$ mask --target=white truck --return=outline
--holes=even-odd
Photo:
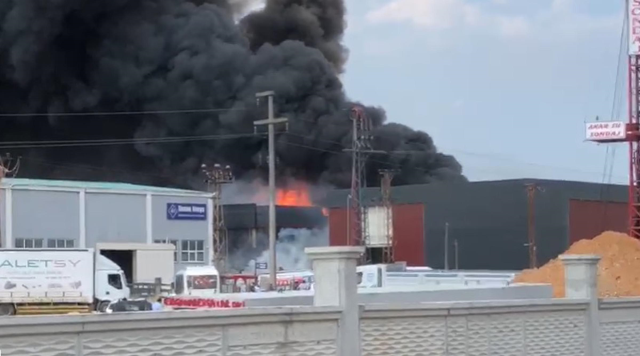
[[[0,316],[19,314],[53,314],[77,312],[87,312],[104,309],[112,301],[129,298],[130,294],[124,273],[119,266],[104,256],[95,253],[93,249],[0,249]]]

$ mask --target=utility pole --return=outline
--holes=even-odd
[[[15,177],[19,171],[20,165],[20,161],[21,157],[19,157],[14,161],[10,154],[6,153],[5,157],[0,157],[0,182],[7,177]],[[0,247],[2,247],[2,236],[0,230]]]
[[[444,246],[444,266],[445,270],[449,270],[449,224],[448,221],[445,225]]]
[[[223,184],[232,183],[234,179],[230,165],[223,167],[219,164],[215,164],[212,168],[207,167],[206,164],[202,164],[201,168],[206,177],[205,181],[208,185],[209,191],[213,193],[213,229],[214,233],[212,246],[214,255],[214,265],[221,274],[228,267],[226,263],[228,255],[228,246],[227,231],[224,224],[223,208],[221,198]]]
[[[458,240],[456,239],[454,239],[454,253],[455,255],[454,260],[455,266],[455,270],[458,270],[459,268],[459,249]]]
[[[537,253],[535,223],[535,193],[538,191],[545,191],[534,183],[529,183],[525,185],[527,193],[528,207],[528,243],[525,245],[528,246],[529,258],[529,264],[531,269],[537,268]]]
[[[350,240],[348,244],[352,246],[366,246],[369,242],[368,210],[366,204],[363,204],[362,188],[366,185],[366,161],[369,155],[376,153],[387,153],[383,151],[372,150],[372,123],[370,119],[366,114],[364,108],[360,106],[353,106],[350,111],[350,117],[353,123],[352,134],[352,147],[343,151],[352,153],[352,175],[350,196],[352,201],[350,206],[349,219],[354,219],[351,229]],[[368,259],[368,254],[365,252],[362,256],[360,264],[366,264]]]
[[[268,119],[262,120],[254,121],[254,126],[259,126],[268,125],[268,157],[269,173],[268,178],[269,182],[269,254],[270,290],[274,289],[276,282],[277,264],[276,257],[276,213],[275,209],[276,199],[275,174],[275,124],[283,123],[287,123],[288,119],[284,118],[275,118],[273,100],[275,93],[274,91],[268,91],[257,93],[256,97],[259,103],[261,98],[268,97]]]
[[[382,263],[388,264],[395,263],[395,246],[393,232],[393,217],[392,213],[393,207],[391,200],[391,184],[395,174],[397,173],[397,170],[382,169],[384,170],[378,170],[381,175],[381,186],[382,204],[384,209],[385,219],[385,232],[386,244],[383,250]]]

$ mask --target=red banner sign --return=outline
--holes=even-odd
[[[168,297],[170,298],[165,298],[163,304],[169,307],[176,308],[205,309],[217,309],[240,308],[246,307],[245,301],[237,301],[225,299],[204,298],[176,297]]]

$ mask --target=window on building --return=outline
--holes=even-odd
[[[20,238],[16,238],[15,241],[15,248],[43,248],[44,243],[44,239],[32,239]]]
[[[178,260],[178,248],[179,250],[178,241],[176,240],[154,240],[154,243],[163,244],[169,243],[174,245],[175,248],[174,253],[174,262],[177,262]]]
[[[48,239],[47,242],[47,247],[50,248],[64,249],[65,248],[74,248],[75,246],[75,241],[72,239]]]
[[[181,257],[181,262],[204,262],[204,240],[182,240],[181,243],[180,255]]]

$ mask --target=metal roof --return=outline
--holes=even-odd
[[[462,182],[440,182],[428,184],[416,185],[394,186],[391,190],[391,199],[394,204],[402,204],[433,203],[445,199],[449,199],[453,196],[462,196],[479,190],[490,191],[500,194],[506,189],[517,187],[524,187],[525,184],[534,183],[550,192],[572,198],[591,200],[600,200],[626,202],[629,187],[622,185],[606,184],[586,182],[540,179],[524,179],[514,179],[490,181]],[[329,208],[346,207],[350,190],[335,190],[328,193],[321,205]],[[362,190],[363,205],[378,205],[381,200],[380,187],[366,188]]]
[[[27,179],[25,178],[6,178],[1,181],[0,187],[25,188],[50,188],[54,191],[56,188],[67,189],[86,189],[91,190],[131,192],[148,193],[155,193],[185,195],[212,196],[210,193],[192,190],[158,187],[125,183],[100,182],[61,180]]]

